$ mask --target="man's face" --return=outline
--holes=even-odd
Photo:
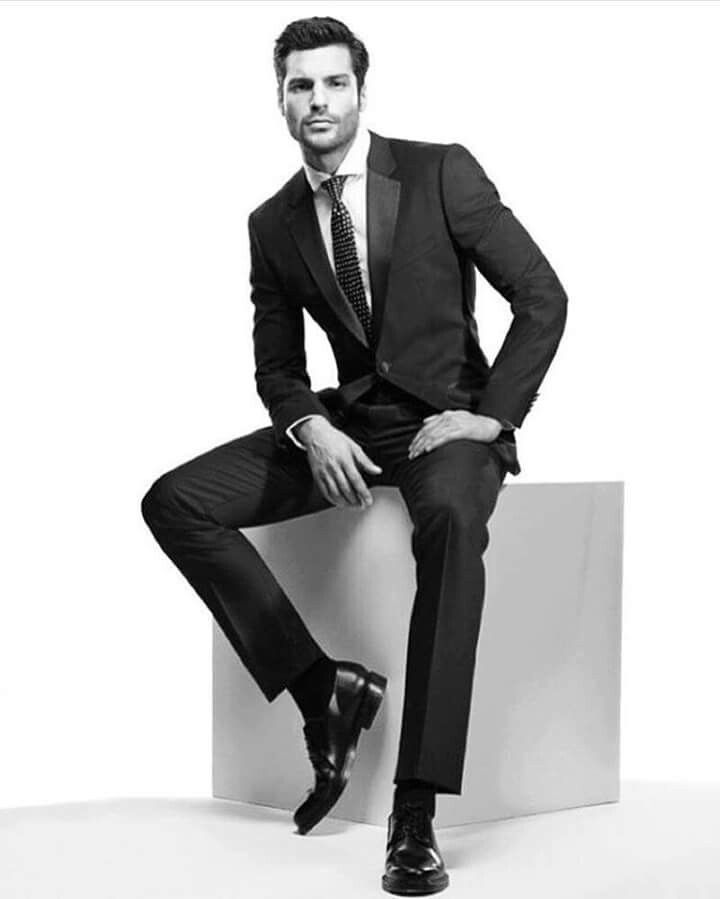
[[[350,143],[356,134],[360,113],[365,107],[364,85],[358,102],[357,83],[353,72],[349,48],[343,44],[335,44],[309,50],[291,51],[286,60],[286,74],[283,84],[280,106],[291,134],[311,156],[331,153]]]

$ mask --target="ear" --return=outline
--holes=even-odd
[[[366,83],[363,83],[359,95],[359,111],[364,112],[367,104],[366,87]]]

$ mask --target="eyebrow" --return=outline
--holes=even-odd
[[[297,82],[310,81],[314,80],[308,76],[297,76],[292,78],[288,82],[288,86]],[[349,78],[348,73],[340,73],[338,74],[329,75],[324,78],[325,81],[343,78]]]

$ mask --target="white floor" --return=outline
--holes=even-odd
[[[295,834],[290,812],[221,800],[111,799],[100,801],[0,810],[0,896],[4,899],[182,899],[230,899],[284,896],[333,899],[387,895],[379,886],[384,862],[385,829],[327,818],[306,836]],[[435,831],[450,875],[450,886],[442,895],[478,899],[544,899],[626,899],[719,899],[720,887],[720,785],[691,785],[623,782],[621,802]]]

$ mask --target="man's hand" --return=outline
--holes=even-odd
[[[307,450],[307,456],[314,479],[325,498],[335,505],[366,508],[372,504],[372,496],[357,466],[371,473],[380,473],[383,469],[374,463],[354,440],[323,417],[303,421],[297,428],[297,435]]]
[[[446,410],[423,419],[424,424],[416,434],[408,447],[408,458],[412,459],[445,443],[460,438],[471,439],[483,442],[492,442],[498,437],[502,428],[501,423],[497,419],[463,410]]]

